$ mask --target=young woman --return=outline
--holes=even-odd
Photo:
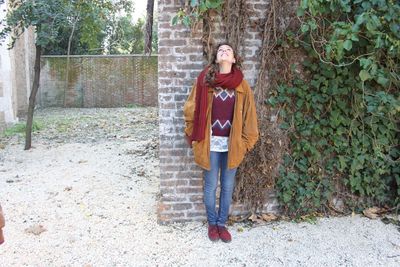
[[[208,235],[210,240],[215,241],[219,239],[225,242],[230,242],[232,238],[225,225],[228,218],[235,182],[235,176],[237,168],[248,151],[252,149],[258,138],[258,132],[256,110],[253,93],[248,84],[244,79],[240,67],[239,57],[228,43],[222,43],[217,46],[213,54],[211,62],[199,75],[184,106],[184,113],[186,126],[185,130],[186,138],[190,147],[192,146],[195,162],[204,169],[204,201],[206,209],[208,224]],[[218,183],[220,179],[220,195],[218,212],[216,208],[216,191]]]

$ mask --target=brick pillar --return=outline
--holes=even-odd
[[[184,139],[184,132],[183,106],[195,79],[204,66],[202,54],[201,33],[191,35],[190,30],[182,26],[171,26],[171,21],[179,6],[179,1],[167,0],[158,2],[158,29],[159,33],[158,58],[159,115],[160,119],[160,197],[158,207],[158,222],[179,221],[186,221],[204,218],[204,208],[202,202],[202,171],[194,163],[191,151],[187,146]]]
[[[160,136],[160,197],[158,205],[158,222],[163,223],[175,221],[180,222],[205,219],[205,208],[203,203],[202,182],[202,170],[194,164],[192,151],[187,146],[184,139],[184,121],[182,107],[196,78],[206,63],[202,55],[202,45],[201,40],[202,34],[200,26],[197,33],[192,34],[188,28],[183,26],[171,26],[171,20],[179,9],[181,0],[167,0],[158,2],[158,11],[159,17],[158,30],[159,46],[158,69]],[[242,57],[245,63],[243,67],[245,77],[253,87],[257,77],[259,64],[258,59],[262,42],[260,29],[248,26],[246,30]],[[249,9],[253,11],[251,16],[249,25],[253,25],[261,19],[265,18],[268,1],[260,0],[248,0]],[[245,206],[239,203],[232,206],[234,213],[242,213],[247,211]],[[214,36],[221,37],[224,30],[220,28],[217,22],[214,26]],[[274,200],[272,206],[276,206]],[[270,211],[271,207],[266,209]]]

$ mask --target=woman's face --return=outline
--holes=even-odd
[[[222,45],[218,48],[217,52],[216,63],[220,64],[224,62],[232,64],[236,61],[234,56],[233,49],[228,45]]]

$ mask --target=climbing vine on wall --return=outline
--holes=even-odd
[[[307,78],[295,77],[291,84],[280,84],[266,102],[276,107],[281,107],[282,128],[288,130],[290,141],[290,153],[286,154],[276,185],[279,199],[289,214],[299,214],[325,210],[334,208],[333,200],[342,199],[346,208],[361,209],[371,205],[392,206],[399,204],[400,198],[400,149],[399,145],[400,81],[399,71],[400,49],[400,5],[394,1],[362,0],[346,1],[302,0],[297,13],[301,23],[299,32],[287,32],[287,40],[300,45],[307,53],[309,59],[301,63],[308,74]]]

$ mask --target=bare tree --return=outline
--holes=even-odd
[[[144,50],[145,54],[151,55],[152,49],[152,36],[153,18],[154,4],[154,0],[148,0],[147,3],[147,15],[146,19],[145,38],[145,46]]]

